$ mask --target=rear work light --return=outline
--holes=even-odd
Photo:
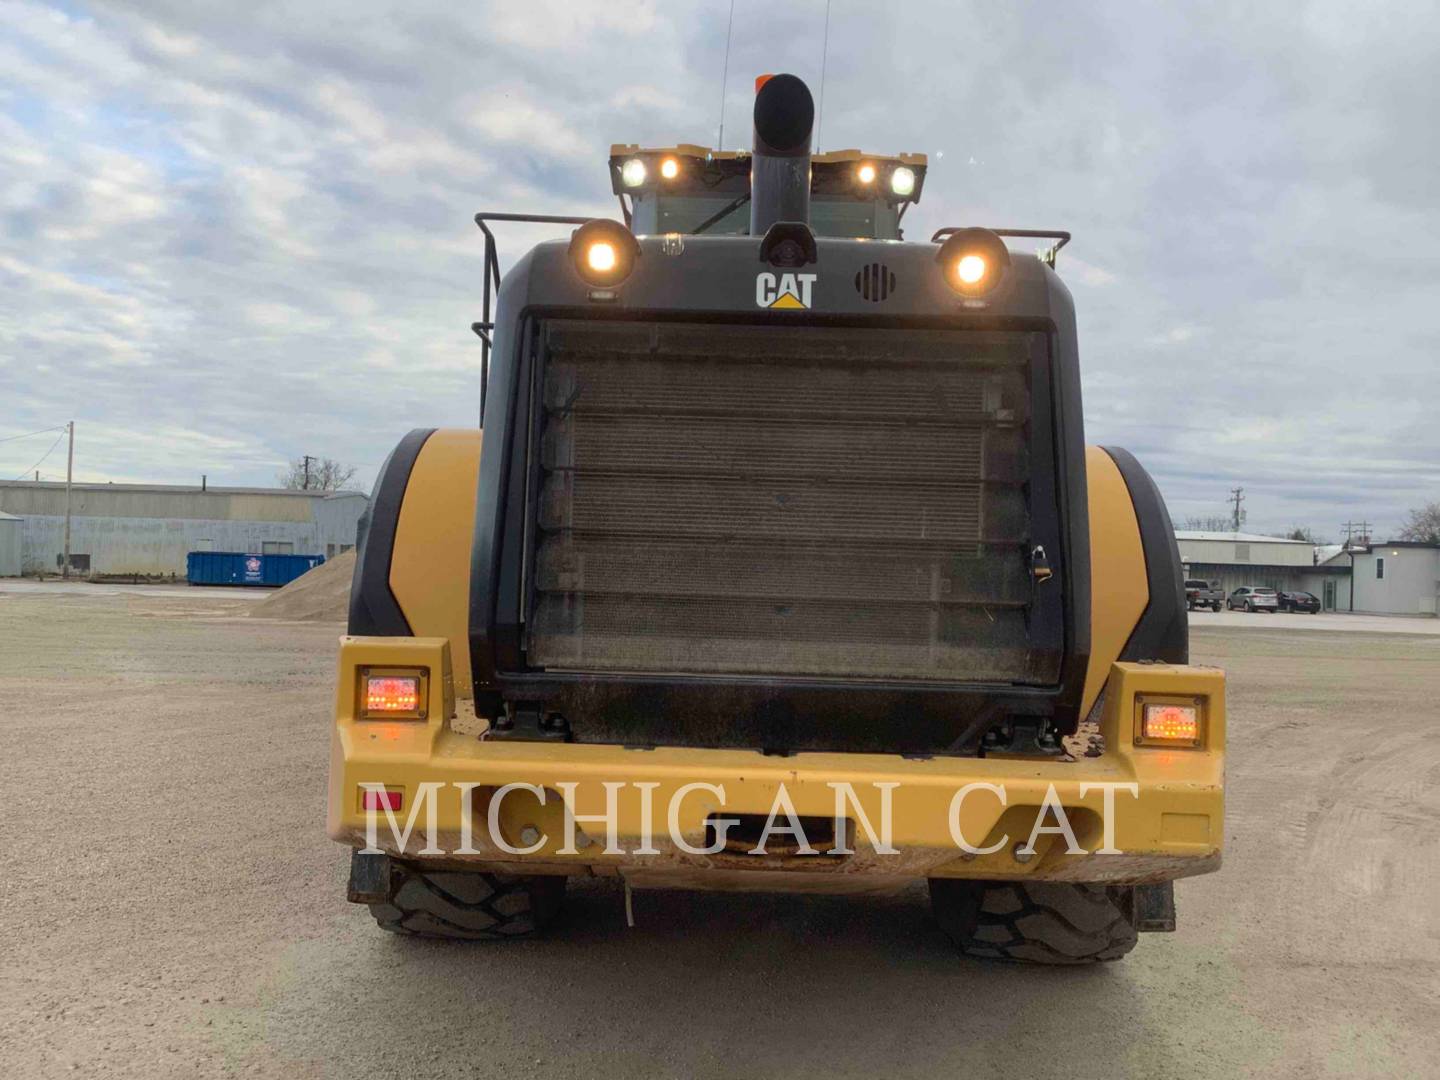
[[[1202,726],[1203,704],[1199,698],[1186,702],[1164,701],[1146,701],[1142,699],[1139,704],[1139,721],[1135,735],[1135,744],[1174,747],[1199,747],[1202,743],[1203,730]]]
[[[360,716],[365,719],[424,719],[426,714],[426,673],[422,670],[396,670],[362,669],[360,673]]]

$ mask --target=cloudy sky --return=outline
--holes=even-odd
[[[152,0],[143,4],[0,3],[0,440],[2,478],[29,475],[55,435],[8,438],[76,419],[78,478],[228,484],[269,483],[286,459],[308,452],[358,463],[364,483],[409,427],[474,423],[480,351],[467,326],[478,315],[481,241],[469,217],[480,208],[614,215],[604,164],[611,142],[714,141],[729,2],[288,3]],[[1077,236],[1060,260],[1079,307],[1089,441],[1130,447],[1158,478],[1175,518],[1223,513],[1227,488],[1244,485],[1251,530],[1303,525],[1333,538],[1345,519],[1366,517],[1388,533],[1411,507],[1440,495],[1440,3],[1179,5],[832,2],[823,145],[931,154],[924,201],[907,221],[915,238],[945,223],[1068,228]],[[752,75],[788,69],[819,87],[824,0],[736,0],[727,107],[727,144],[746,136]],[[43,477],[63,476],[63,444],[38,466]],[[511,256],[542,235],[512,230]]]

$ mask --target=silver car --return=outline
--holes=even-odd
[[[1279,607],[1279,597],[1274,588],[1243,586],[1231,593],[1226,602],[1227,610],[1233,610],[1240,608],[1248,612],[1265,611],[1277,611]]]

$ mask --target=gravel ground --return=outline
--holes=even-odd
[[[12,809],[0,891],[0,1067],[7,1076],[269,1077],[566,1076],[775,1076],[1274,1077],[1435,1075],[1440,1056],[1440,948],[1435,891],[1440,882],[1440,637],[1290,629],[1271,617],[1195,629],[1194,656],[1231,672],[1230,832],[1224,871],[1179,884],[1180,932],[1145,936],[1128,961],[1091,970],[1046,970],[987,965],[954,957],[916,892],[889,899],[637,893],[635,929],[625,929],[622,892],[605,882],[583,884],[553,936],[477,948],[392,938],[343,900],[346,857],[322,832],[335,626],[242,618],[252,601],[228,595],[64,588],[0,593],[0,729]]]

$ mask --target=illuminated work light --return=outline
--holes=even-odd
[[[422,668],[363,668],[359,668],[358,704],[358,720],[425,720],[427,712],[427,672]]]
[[[645,164],[640,158],[633,158],[626,161],[621,168],[621,178],[624,185],[631,188],[639,187],[644,184],[647,173]]]
[[[876,178],[876,170],[873,164],[867,163],[860,166],[857,172],[857,178],[860,183],[868,185],[874,182]]]
[[[673,180],[678,176],[680,169],[678,161],[672,157],[667,157],[661,162],[660,171],[662,177],[667,180]]]
[[[956,268],[956,275],[962,283],[969,285],[977,284],[984,278],[987,268],[985,259],[981,255],[969,254],[961,257]]]
[[[981,228],[958,229],[945,239],[936,256],[948,286],[969,299],[968,306],[984,306],[985,302],[980,299],[1000,286],[1005,277],[1010,261],[1009,253],[1000,237],[989,230]]]
[[[1157,702],[1142,702],[1140,708],[1140,721],[1136,739],[1137,744],[1179,747],[1199,747],[1202,741],[1201,710],[1199,703]]]
[[[591,244],[586,250],[586,262],[590,269],[602,274],[607,274],[614,270],[617,260],[614,246],[606,241],[598,241]]]
[[[640,246],[634,235],[621,223],[607,219],[594,219],[585,223],[572,233],[569,251],[572,263],[582,279],[591,285],[605,287],[617,285],[629,276],[641,251]]]
[[[367,712],[415,712],[419,704],[419,677],[368,676],[366,680],[365,707]]]
[[[906,197],[914,192],[916,176],[913,170],[907,167],[899,166],[892,171],[890,180],[892,191],[895,195]]]

